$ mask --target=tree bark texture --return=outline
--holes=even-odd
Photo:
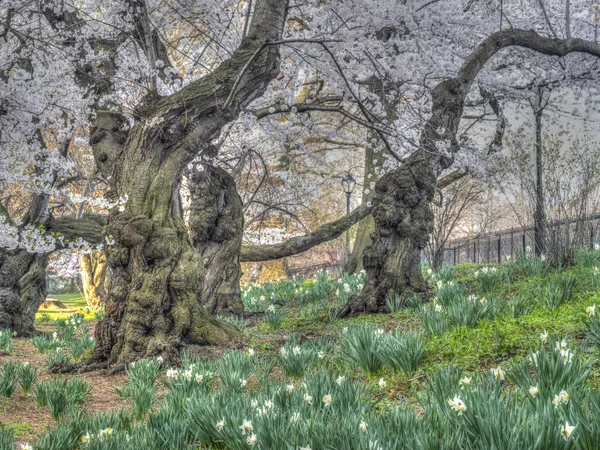
[[[190,177],[191,208],[189,222],[190,232],[195,248],[199,251],[204,265],[205,275],[202,285],[201,298],[205,307],[210,314],[227,314],[242,315],[244,310],[241,298],[240,281],[241,275],[240,254],[243,232],[243,204],[236,187],[235,181],[225,170],[206,163],[203,170],[195,170]]]
[[[350,227],[357,222],[370,214],[373,208],[367,205],[361,205],[349,214],[335,221],[322,225],[313,231],[304,235],[290,238],[284,242],[276,244],[242,246],[240,258],[242,262],[251,262],[264,261],[283,258],[301,253],[321,243],[334,239],[339,236]]]
[[[347,273],[357,273],[364,269],[363,264],[363,257],[365,249],[372,244],[371,235],[375,228],[375,224],[372,215],[368,215],[359,222],[355,239],[351,254],[344,266],[343,271]],[[363,188],[361,204],[366,205],[373,202],[373,190],[372,183],[376,183],[383,165],[383,149],[375,144],[371,144],[366,147],[365,152],[365,157],[363,183]],[[370,135],[372,140],[376,140],[376,135],[373,131]]]
[[[363,312],[367,313],[390,312],[385,300],[396,295],[405,297],[413,293],[425,293],[426,283],[422,275],[420,265],[420,252],[426,246],[428,237],[432,229],[433,217],[429,204],[432,199],[435,186],[435,176],[423,151],[417,152],[409,157],[399,170],[392,171],[383,176],[376,186],[374,197],[375,206],[373,210],[375,229],[371,236],[373,243],[364,252],[364,266],[367,276],[363,291],[350,299],[341,315],[350,315]]]
[[[106,294],[105,289],[107,270],[106,254],[102,251],[94,251],[79,255],[79,261],[83,292],[87,305],[95,309],[99,308],[105,301]]]
[[[42,254],[31,254],[22,249],[12,252],[0,252],[0,329],[9,329],[22,337],[27,337],[36,333],[34,325],[35,316],[39,307],[45,300],[47,295],[46,282],[46,274],[47,256]]]

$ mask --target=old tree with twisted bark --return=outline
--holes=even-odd
[[[110,214],[107,227],[108,233],[115,237],[116,244],[107,252],[113,274],[105,319],[98,324],[96,331],[97,345],[93,358],[111,363],[122,363],[140,356],[152,356],[170,351],[182,344],[224,344],[236,338],[237,331],[229,324],[216,321],[201,305],[199,288],[204,273],[201,254],[193,246],[185,227],[179,202],[179,190],[183,170],[240,111],[263,91],[277,73],[279,64],[279,48],[272,43],[281,38],[287,7],[286,0],[265,0],[257,3],[247,34],[234,54],[210,74],[197,80],[168,96],[160,97],[149,94],[136,121],[123,133],[123,118],[116,114],[98,112],[91,138],[94,155],[103,174],[111,179],[111,190],[116,195],[128,195],[127,208]],[[143,47],[149,60],[156,59],[155,46],[144,43]],[[159,123],[150,126],[152,119]]]
[[[532,30],[509,29],[490,35],[467,57],[455,77],[444,80],[433,89],[432,96],[431,114],[421,129],[420,148],[404,160],[400,168],[385,175],[376,185],[374,200],[376,204],[373,213],[375,228],[372,245],[365,250],[364,263],[367,277],[363,291],[349,301],[343,315],[365,312],[381,312],[390,311],[385,300],[396,295],[404,297],[414,294],[426,295],[426,285],[420,267],[420,253],[425,247],[433,226],[433,216],[430,206],[436,186],[437,177],[452,164],[455,156],[461,148],[457,135],[467,96],[475,79],[487,62],[503,49],[509,47],[521,47],[544,55],[565,56],[571,53],[578,52],[600,57],[600,47],[597,43],[580,39],[560,39],[543,37]]]
[[[107,249],[107,260],[113,274],[107,296],[106,317],[98,324],[95,333],[98,342],[91,362],[107,365],[120,364],[141,357],[162,354],[170,358],[182,344],[224,344],[235,340],[239,334],[234,327],[213,318],[202,305],[202,286],[204,271],[201,252],[208,251],[201,242],[196,249],[186,228],[179,193],[184,171],[195,158],[209,151],[211,141],[251,102],[262,94],[279,69],[279,44],[287,12],[287,0],[264,0],[256,3],[242,40],[233,52],[204,75],[184,85],[159,93],[159,86],[169,76],[176,80],[178,75],[171,67],[165,43],[151,24],[145,2],[128,2],[115,12],[122,28],[97,37],[86,22],[89,11],[70,7],[60,2],[41,5],[41,13],[66,50],[75,47],[80,58],[75,73],[75,83],[88,93],[91,123],[90,143],[100,174],[110,184],[108,198],[121,207],[111,209],[104,232],[112,245]],[[148,84],[126,115],[113,96],[119,79],[119,49],[127,45],[134,45],[141,64],[150,66],[147,78]],[[159,75],[153,69],[167,66]]]

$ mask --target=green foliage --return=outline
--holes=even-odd
[[[227,322],[233,325],[241,331],[245,330],[247,326],[247,322],[242,316],[232,315],[217,315],[216,318],[223,321]]]
[[[396,370],[400,370],[405,373],[409,374],[415,371],[427,352],[426,345],[423,333],[409,332],[403,332],[397,328],[393,333],[383,339],[379,349],[379,356],[383,363],[392,369]]]
[[[9,329],[0,329],[0,352],[2,352],[11,353],[13,348],[13,338],[12,331]]]
[[[449,329],[449,323],[445,318],[443,312],[443,308],[441,305],[432,303],[421,307],[415,311],[422,323],[426,333],[430,335],[442,335]]]
[[[518,296],[509,300],[507,304],[508,311],[511,317],[516,318],[530,313],[533,305],[524,298],[520,296]]]
[[[369,376],[375,373],[381,369],[383,363],[379,355],[379,349],[385,333],[383,329],[377,329],[367,326],[360,326],[349,329],[342,337],[340,343],[341,350],[343,355],[359,367]]]
[[[547,285],[545,290],[540,297],[540,301],[541,305],[550,311],[554,311],[563,304],[569,301],[572,297],[576,281],[575,277],[570,274],[561,274],[558,278],[554,279]]]
[[[492,317],[494,313],[493,302],[484,298],[478,298],[474,296],[470,296],[466,299],[462,299],[447,306],[445,310],[447,314],[449,322],[451,326],[461,326],[474,327],[482,320],[486,318]]]
[[[549,272],[550,268],[550,264],[548,260],[535,257],[528,252],[523,251],[518,253],[515,262],[517,266],[526,277],[535,277],[542,278],[547,276]]]
[[[79,360],[83,356],[91,351],[95,346],[95,340],[86,332],[78,339],[74,339],[67,343],[66,344],[69,349],[74,360]]]
[[[553,400],[556,406],[569,402],[569,397],[557,398],[562,390],[571,395],[582,390],[590,374],[591,366],[590,361],[584,361],[574,353],[573,349],[566,340],[560,340],[550,339],[548,350],[544,348],[530,354],[530,360],[514,364],[509,373],[510,379],[526,393],[529,400],[533,402]]]
[[[595,344],[596,346],[600,346],[600,315],[596,313],[590,318],[589,325],[588,323],[589,329],[587,335],[589,340]]]
[[[254,365],[252,357],[248,354],[237,350],[232,350],[225,353],[222,358],[219,359],[217,366],[217,370],[219,377],[223,383],[229,390],[241,392],[246,386]]]
[[[93,315],[95,320],[99,320],[103,319],[106,315],[106,312],[105,305],[102,305],[101,307],[94,311]]]
[[[37,381],[39,376],[39,370],[31,365],[30,363],[18,364],[16,371],[18,376],[20,386],[25,394],[29,394]]]
[[[270,305],[267,309],[266,314],[265,314],[268,326],[272,330],[280,330],[284,317],[283,311],[279,308],[275,307],[274,305]]]
[[[70,363],[71,359],[71,355],[67,352],[61,347],[56,347],[55,351],[49,352],[45,362],[46,367],[51,367],[55,364],[65,364]]]
[[[476,279],[478,288],[478,292],[482,294],[488,294],[496,290],[504,280],[504,274],[499,270],[495,267],[483,267],[478,271],[476,271],[474,275]]]
[[[4,450],[16,450],[16,445],[14,441],[14,433],[11,427],[5,427],[4,424],[0,423],[0,448]]]
[[[38,352],[42,353],[46,353],[51,351],[55,351],[60,345],[57,338],[56,340],[51,336],[41,334],[36,336],[35,336],[30,339],[30,343],[35,347]]]
[[[311,344],[305,344],[299,345],[294,337],[293,337],[288,340],[285,346],[281,347],[278,356],[278,363],[284,371],[286,375],[295,378],[299,378],[303,376],[305,371],[309,370],[317,359],[317,353]]]
[[[17,367],[16,363],[9,362],[4,363],[0,372],[0,395],[6,398],[10,398],[13,394],[18,384]]]
[[[41,382],[35,385],[35,392],[36,402],[39,408],[47,407],[49,408],[52,418],[57,421],[61,419],[70,407],[84,403],[92,388],[84,381],[77,378],[72,378],[71,380],[63,379],[54,379]]]
[[[594,248],[584,247],[579,247],[574,251],[575,257],[575,261],[578,266],[583,267],[590,268],[598,265],[598,263],[600,260],[600,251]]]
[[[393,296],[388,296],[387,300],[386,298],[386,303],[391,313],[394,313],[399,311],[404,307],[406,306],[407,302],[400,296],[396,294],[392,297]]]
[[[445,283],[441,280],[436,283],[436,297],[437,302],[444,307],[460,301],[460,300],[464,295],[464,290],[463,286],[452,281]]]

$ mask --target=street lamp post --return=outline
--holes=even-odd
[[[350,214],[350,205],[351,195],[356,185],[356,181],[352,175],[349,173],[343,177],[341,181],[343,191],[346,193],[346,215]],[[350,254],[350,233],[349,228],[346,232],[346,263],[349,258]]]

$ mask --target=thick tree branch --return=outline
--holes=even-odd
[[[362,205],[349,214],[333,222],[322,225],[312,232],[302,236],[294,237],[280,244],[266,245],[242,246],[240,257],[240,261],[244,262],[273,260],[301,253],[319,244],[333,239],[339,236],[345,231],[360,220],[370,214],[373,208],[370,206]]]
[[[107,223],[107,217],[102,215],[85,215],[80,218],[66,217],[51,220],[47,225],[48,232],[56,233],[64,237],[65,243],[71,242],[78,239],[82,239],[91,244],[100,244],[104,242],[104,232],[103,230]]]
[[[556,39],[544,37],[531,30],[513,29],[508,29],[493,34],[484,40],[465,60],[456,77],[445,80],[437,85],[432,92],[432,114],[423,128],[420,140],[422,149],[426,152],[437,174],[452,164],[453,156],[460,148],[457,138],[458,129],[466,98],[473,82],[486,63],[502,49],[513,46],[523,47],[545,55],[558,56],[565,56],[570,53],[578,52],[600,57],[600,44],[580,39]],[[442,143],[447,152],[440,152],[437,143]]]

